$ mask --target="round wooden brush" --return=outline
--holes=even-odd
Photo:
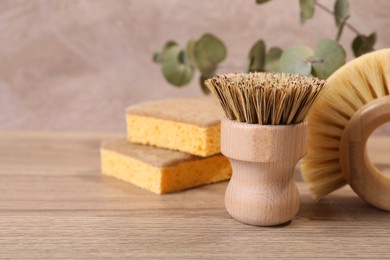
[[[364,55],[348,63],[334,73],[328,80],[328,88],[326,92],[313,107],[308,115],[308,154],[303,160],[301,166],[304,179],[308,182],[311,190],[315,197],[320,198],[348,183],[359,196],[372,205],[382,209],[390,211],[390,177],[383,174],[371,163],[367,155],[366,148],[367,139],[376,128],[390,121],[390,49],[385,49]]]
[[[236,74],[218,75],[205,82],[208,87],[220,103],[227,117],[221,121],[221,152],[228,157],[233,169],[233,174],[226,191],[225,198],[225,206],[230,215],[237,220],[243,223],[260,226],[270,226],[285,223],[292,219],[298,211],[300,202],[299,194],[293,176],[294,168],[298,160],[303,157],[306,151],[306,124],[304,120],[309,109],[322,90],[325,82],[320,79],[288,74],[260,73],[252,73],[248,74]]]

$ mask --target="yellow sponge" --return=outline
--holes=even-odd
[[[155,147],[136,144],[128,142],[126,139],[116,139],[108,141],[102,143],[101,150],[101,156],[102,170],[103,174],[116,177],[117,178],[153,192],[159,194],[177,191],[206,184],[213,183],[229,179],[232,171],[228,160],[221,154],[216,155],[205,158],[176,151],[168,150]]]
[[[200,98],[181,98],[143,103],[127,108],[127,118],[128,140],[132,142],[153,145],[159,147],[176,150],[204,157],[220,153],[220,120],[223,114],[219,106],[211,99],[207,97]]]

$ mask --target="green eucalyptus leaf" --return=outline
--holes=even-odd
[[[196,64],[198,68],[202,74],[207,74],[216,69],[216,65],[221,62],[225,59],[227,54],[227,50],[223,42],[212,34],[205,34],[195,43],[194,50],[194,57]]]
[[[164,46],[163,50],[165,50],[169,48],[170,47],[178,45],[175,41],[171,40],[169,41],[167,41]]]
[[[215,68],[211,69],[204,73],[202,73],[202,77],[203,76],[206,78],[210,78],[216,75],[217,67],[216,65]]]
[[[154,62],[159,63],[161,63],[163,59],[164,55],[164,53],[169,47],[173,46],[177,46],[177,43],[173,41],[169,41],[165,43],[163,48],[161,52],[157,52],[153,54],[153,58],[152,58]]]
[[[266,55],[265,64],[265,70],[267,71],[278,72],[280,69],[280,59],[283,52],[283,50],[277,47],[272,47],[268,52]]]
[[[375,32],[369,35],[370,36],[360,35],[356,36],[352,43],[352,48],[355,56],[357,57],[366,53],[370,52],[374,50],[374,46],[376,42],[376,39],[377,37]]]
[[[256,0],[257,5],[258,4],[262,4],[267,2],[271,0]]]
[[[340,26],[349,16],[350,15],[349,2],[348,0],[336,0],[334,7],[334,11],[336,23],[337,26]]]
[[[210,90],[208,88],[205,84],[205,81],[210,78],[212,77],[211,75],[211,77],[203,75],[201,75],[199,79],[200,80],[200,84],[202,92],[207,95],[210,94]]]
[[[305,75],[310,75],[312,68],[312,64],[307,60],[314,55],[314,51],[310,48],[303,45],[295,45],[285,50],[282,54],[280,60],[280,70],[283,72]]]
[[[368,42],[373,46],[376,42],[377,38],[377,34],[375,32],[371,34],[368,36]]]
[[[260,72],[264,70],[265,61],[266,55],[266,48],[265,44],[263,40],[258,40],[252,47],[248,55],[249,64],[248,68],[248,72],[256,72],[254,71]]]
[[[195,63],[194,50],[196,41],[192,39],[191,39],[187,42],[186,49],[186,53],[189,61],[190,61],[194,63]]]
[[[346,54],[344,49],[337,41],[326,39],[320,41],[316,48],[314,52],[314,56],[310,59],[312,63],[313,71],[313,75],[320,78],[325,79],[329,77],[332,73],[345,64],[346,60]]]
[[[192,65],[188,64],[186,54],[180,47],[176,45],[172,45],[165,50],[163,54],[162,67],[162,72],[166,80],[171,84],[178,87],[182,86],[189,83],[193,76],[194,72],[194,68]]]
[[[315,6],[316,0],[300,0],[300,16],[302,25],[306,20],[307,20],[313,17],[315,10]]]

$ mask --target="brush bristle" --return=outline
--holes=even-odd
[[[252,73],[242,74],[234,74],[218,75],[206,81],[205,84],[215,96],[221,105],[227,118],[241,122],[264,125],[281,125],[298,124],[304,120],[310,108],[318,96],[325,85],[325,81],[314,77],[283,73]]]
[[[384,96],[388,96],[390,91],[390,49],[386,49],[364,55],[346,64],[332,75],[328,80],[328,87],[326,92],[318,100],[311,110],[307,117],[308,125],[308,146],[307,155],[303,160],[301,164],[302,173],[305,181],[309,184],[311,190],[315,197],[319,198],[345,185],[346,181],[343,175],[339,160],[340,156],[339,151],[341,138],[344,129],[353,115],[363,106],[371,101]]]

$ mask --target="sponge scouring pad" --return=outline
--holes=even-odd
[[[220,120],[223,116],[223,113],[218,105],[212,99],[205,97],[200,98],[182,98],[157,101],[143,103],[132,106],[127,109],[127,118],[128,140],[132,142],[151,145],[164,148],[176,150],[204,157],[220,153]]]
[[[205,158],[176,151],[168,150],[155,147],[131,143],[124,139],[116,139],[103,142],[101,148],[101,154],[102,172],[106,175],[112,176],[158,194],[177,191],[206,184],[213,183],[229,179],[232,171],[228,160],[221,154],[216,155]]]

